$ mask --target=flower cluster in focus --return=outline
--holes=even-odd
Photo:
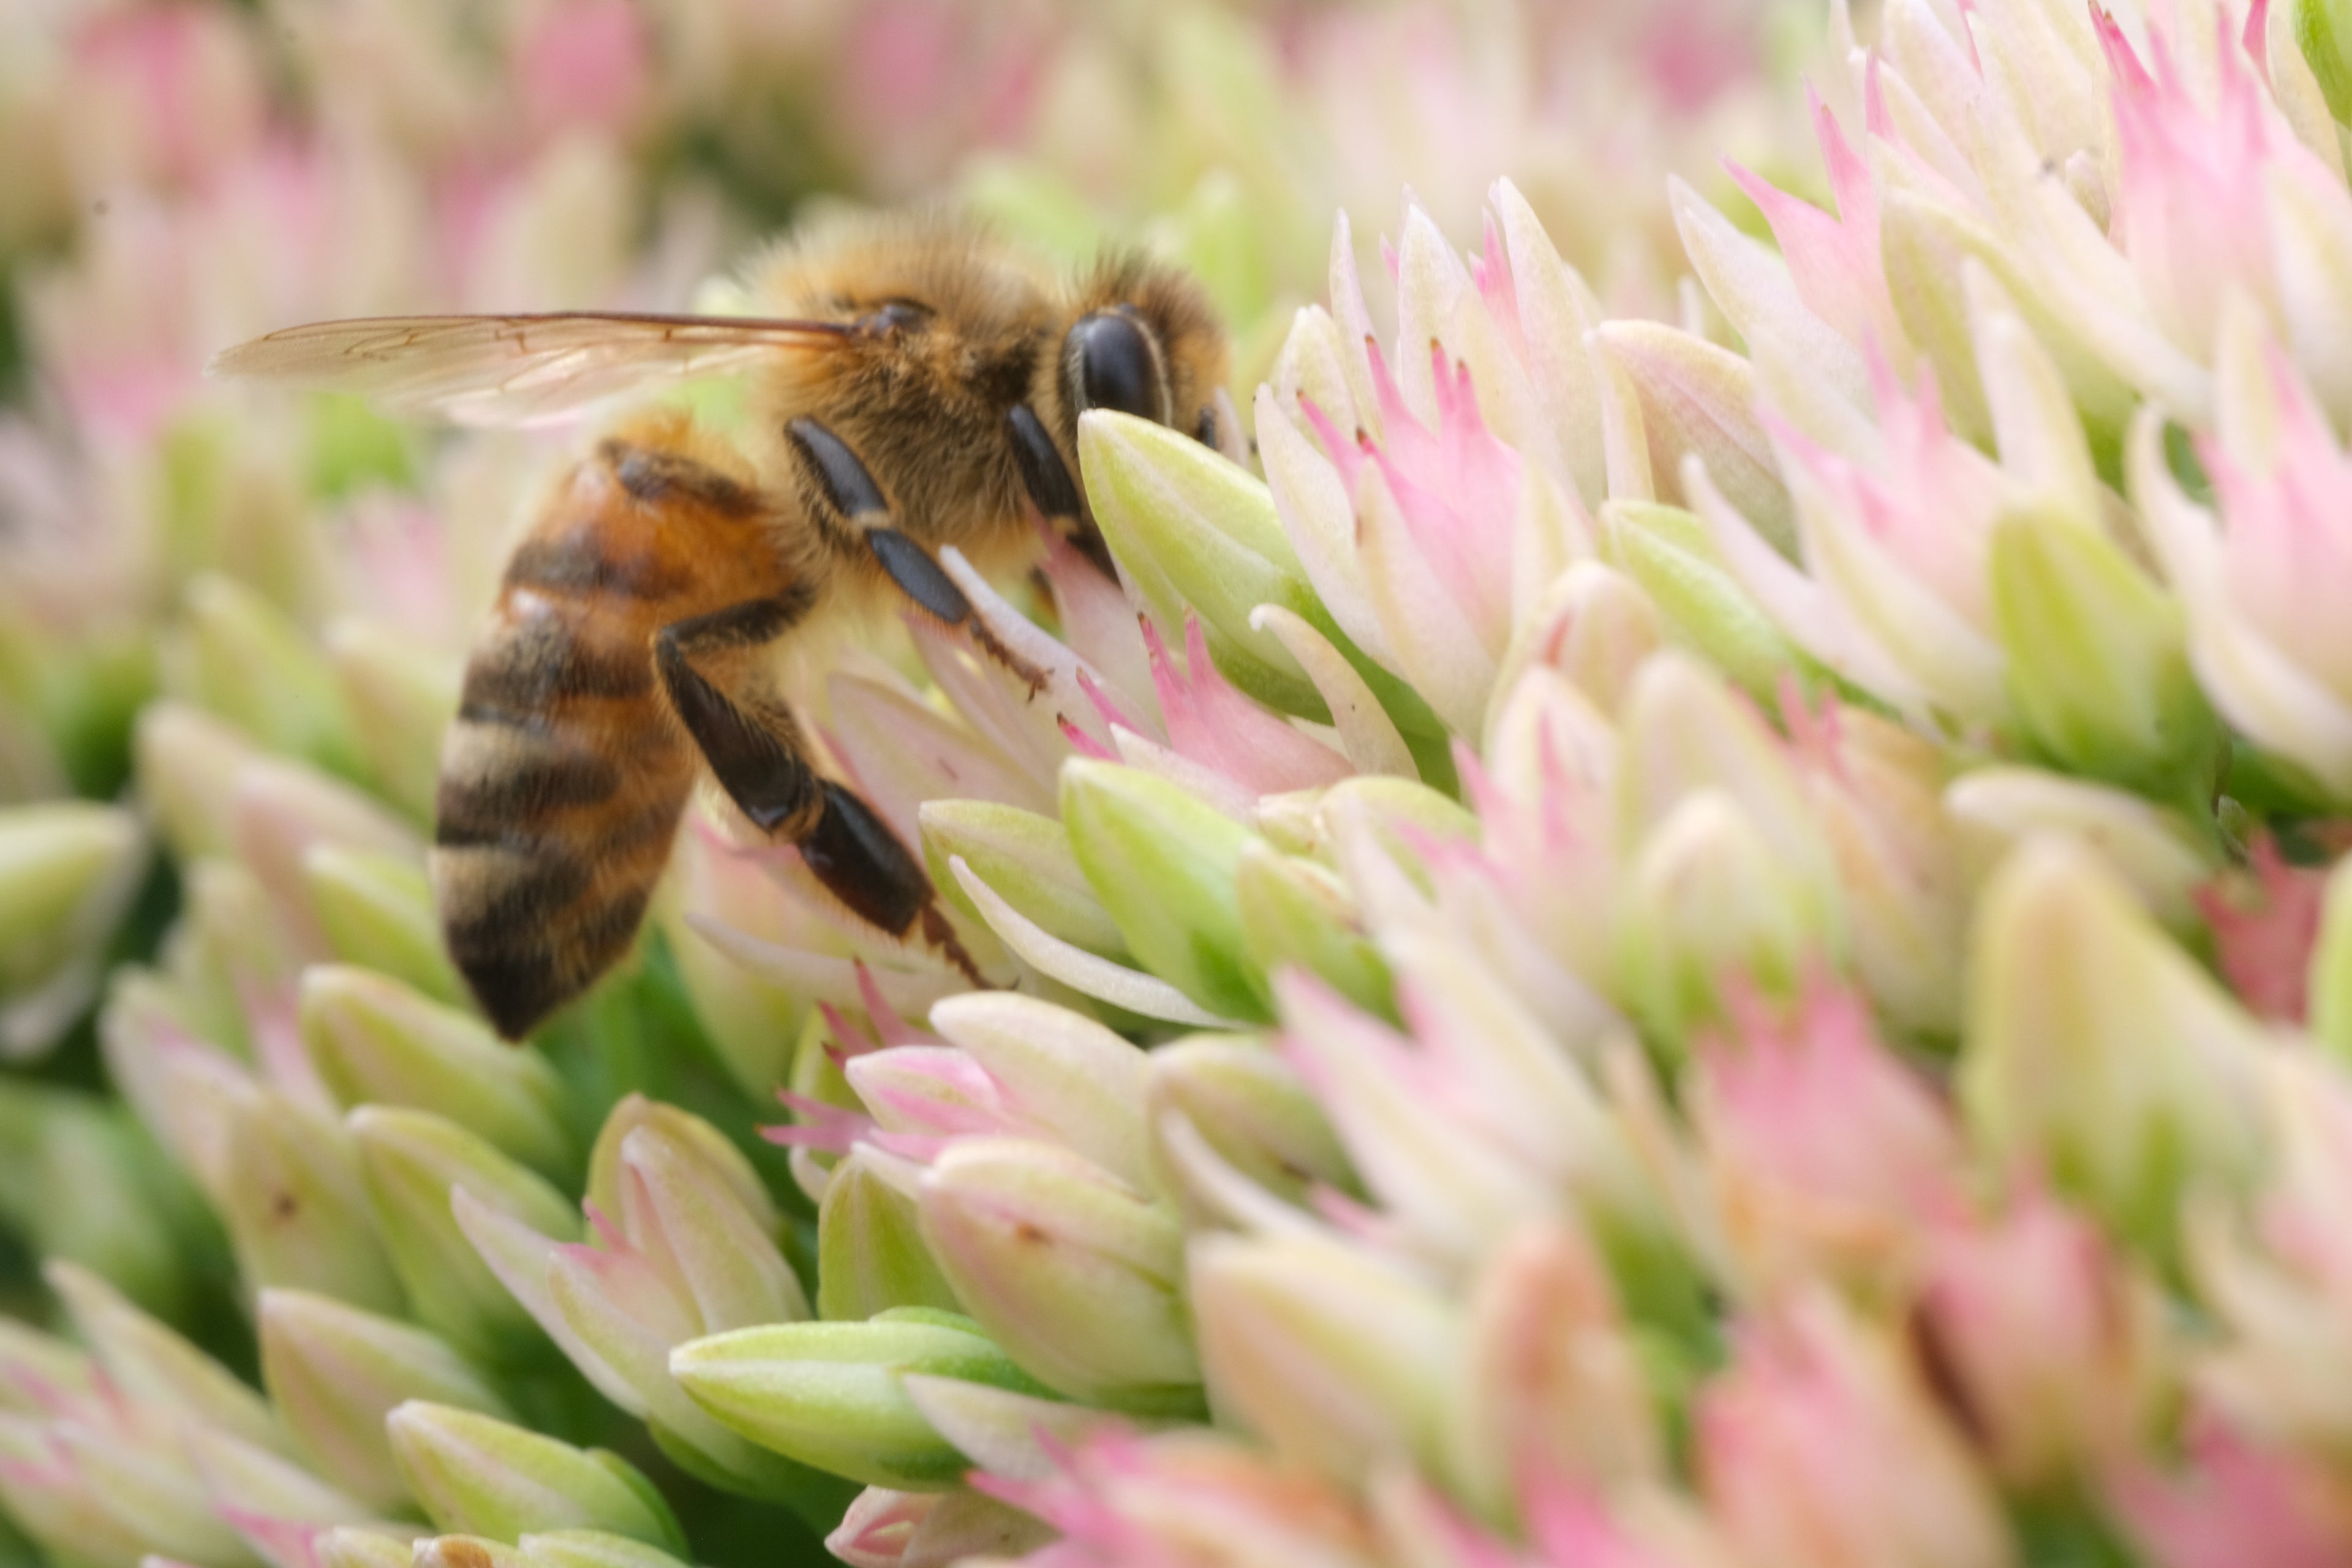
[[[1,428],[0,825],[0,1217],[41,1265],[0,1327],[0,1510],[50,1562],[97,1568],[641,1568],[832,1556],[857,1566],[1454,1568],[2320,1568],[2352,1547],[2352,636],[2334,623],[2352,564],[2352,16],[2323,0],[1999,0],[1431,11],[677,6],[549,3],[473,37],[436,8],[281,5],[289,54],[226,10],[108,10],[38,36],[74,85],[0,71],[0,123],[47,128],[46,176],[0,199],[43,397]],[[863,925],[712,791],[691,809],[639,954],[520,1052],[496,1040],[447,963],[424,873],[438,738],[501,528],[577,436],[426,438],[332,399],[273,410],[190,380],[200,347],[294,313],[575,302],[675,307],[766,207],[819,186],[890,201],[949,177],[966,202],[1049,250],[1126,230],[1200,272],[1234,331],[1247,439],[1225,451],[1111,411],[1080,422],[1081,478],[1118,579],[1057,542],[1024,584],[942,563],[1034,684],[918,616],[792,675],[824,760],[922,860],[982,980]],[[264,70],[341,84],[364,55],[383,79],[289,119]]]

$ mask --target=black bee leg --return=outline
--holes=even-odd
[[[814,773],[790,710],[770,694],[739,656],[766,647],[806,613],[807,601],[770,598],[745,602],[664,627],[655,637],[655,662],[671,706],[729,795],[757,826],[798,847],[812,873],[857,917],[901,940],[918,932],[977,985],[982,978],[942,912],[919,863],[854,793]]]
[[[1045,689],[1045,673],[1006,646],[974,611],[969,598],[920,543],[893,525],[894,516],[876,480],[853,450],[819,421],[803,416],[789,422],[784,432],[806,475],[850,538],[860,539],[882,571],[917,607],[948,626],[966,630],[980,649],[1027,682],[1033,694]]]
[[[823,808],[813,828],[797,841],[803,859],[815,877],[860,919],[903,939],[919,928],[922,939],[940,952],[976,986],[985,983],[950,924],[921,867],[890,830],[856,795],[832,781],[820,781]]]
[[[805,613],[807,602],[762,597],[667,626],[655,636],[655,664],[671,705],[720,784],[751,820],[763,830],[793,838],[813,825],[821,807],[818,779],[807,763],[803,745],[789,710],[733,670],[735,679],[715,682],[703,668],[772,643]]]
[[[1031,498],[1048,522],[1063,531],[1076,548],[1114,583],[1118,576],[1107,542],[1092,521],[1068,468],[1034,412],[1025,404],[1014,405],[1006,418],[1015,460]]]

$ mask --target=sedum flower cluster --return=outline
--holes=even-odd
[[[853,8],[791,40],[755,16],[661,10],[516,11],[481,70],[335,105],[313,147],[155,137],[157,255],[205,258],[211,287],[121,281],[101,239],[47,276],[43,366],[65,424],[0,431],[0,483],[107,529],[82,568],[42,550],[44,511],[3,543],[54,589],[9,602],[0,823],[0,1055],[53,1065],[0,1080],[0,1215],[44,1263],[26,1321],[0,1320],[0,1510],[59,1568],[622,1568],[835,1558],[862,1568],[1031,1561],[1045,1568],[2001,1568],[2352,1562],[2352,637],[2336,621],[2352,569],[2352,16],[2318,0],[1889,0],[1790,29],[1809,90],[1758,61],[1751,19],[1701,5],[1573,25],[1527,14],[1026,18],[1002,33],[946,5]],[[566,449],[560,437],[425,448],[341,404],[270,411],[183,384],[193,358],[111,359],[101,327],[150,296],[209,331],[260,254],[236,183],[354,201],[352,165],[436,194],[380,218],[420,255],[537,230],[452,148],[505,147],[499,179],[593,143],[648,193],[693,145],[734,213],[729,159],[824,139],[760,121],[761,60],[865,58],[885,54],[908,123],[858,181],[895,195],[977,138],[1009,150],[963,167],[966,197],[1048,245],[1118,219],[1089,184],[1133,175],[1237,328],[1249,442],[1223,452],[1111,412],[1081,422],[1081,477],[1120,579],[1054,545],[1031,585],[944,563],[1039,689],[919,617],[797,674],[825,760],[923,859],[987,985],[859,924],[714,795],[693,808],[641,954],[522,1052],[494,1038],[445,958],[423,870],[437,737],[499,521]],[[1341,216],[1319,286],[1299,282],[1298,232],[1426,158],[1375,268]],[[287,9],[308,48],[399,54],[416,9]],[[135,69],[235,105],[239,47],[138,37]],[[1215,89],[1088,117],[1135,48],[1165,48]],[[983,39],[1006,51],[992,90],[933,104],[906,84]],[[1640,59],[1613,101],[1580,68],[1528,88],[1491,50]],[[1744,155],[1663,185],[1675,125]],[[99,994],[104,1096],[69,1083],[76,1029]],[[167,25],[246,37],[194,8]]]

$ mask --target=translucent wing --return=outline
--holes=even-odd
[[[603,398],[653,383],[738,369],[780,349],[819,348],[838,343],[856,330],[848,324],[813,321],[581,311],[508,316],[465,315],[370,318],[321,322],[281,330],[223,351],[206,367],[212,376],[362,395],[389,411],[430,412],[466,425],[520,425],[559,418]]]

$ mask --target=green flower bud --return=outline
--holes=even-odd
[[[855,1152],[829,1173],[819,1211],[818,1315],[829,1321],[863,1321],[899,1306],[955,1310],[959,1301],[922,1237],[916,1204],[877,1173],[865,1155]]]
[[[1650,468],[1662,493],[1674,495],[1685,461],[1696,457],[1723,494],[1776,549],[1793,555],[1797,540],[1792,502],[1781,482],[1768,438],[1755,413],[1759,391],[1756,372],[1747,358],[1662,321],[1622,320],[1603,322],[1591,332],[1596,348],[1634,395]],[[1621,500],[1620,509],[1648,504]]]
[[[151,1555],[228,1568],[257,1568],[258,1561],[217,1513],[195,1479],[173,1454],[158,1453],[152,1445],[124,1443],[120,1433],[87,1422],[49,1424],[0,1420],[0,1503],[13,1521],[60,1562],[134,1568]]]
[[[343,702],[352,717],[356,743],[380,792],[415,822],[431,822],[437,792],[440,738],[458,705],[459,671],[454,663],[421,650],[412,642],[374,623],[346,619],[330,627],[325,642]]]
[[[248,1060],[257,1055],[256,1031],[243,1006],[249,995],[276,996],[292,982],[301,961],[260,880],[243,863],[209,858],[184,870],[184,908],[172,954],[180,1022],[211,1025],[198,1035]]]
[[[295,1452],[291,1437],[267,1404],[245,1384],[172,1329],[146,1314],[100,1277],[70,1263],[52,1259],[44,1266],[43,1278],[68,1310],[75,1330],[117,1391],[137,1407],[160,1412],[280,1454]]]
[[[682,1558],[688,1551],[679,1524],[660,1495],[640,1472],[607,1450],[583,1450],[474,1412],[414,1401],[394,1409],[385,1421],[393,1452],[410,1492],[436,1528],[510,1542],[527,1532],[580,1528],[602,1531],[639,1541]]]
[[[205,1141],[219,1152],[217,1205],[231,1237],[244,1283],[250,1289],[278,1286],[313,1290],[370,1310],[398,1313],[404,1295],[376,1235],[354,1148],[340,1122],[275,1089],[253,1088],[222,1100],[218,1125]]]
[[[1718,984],[1726,974],[1741,974],[1780,994],[1793,994],[1802,970],[1834,937],[1834,889],[1799,879],[1735,803],[1720,793],[1706,790],[1688,798],[1650,836],[1634,865],[1618,929],[1618,989],[1626,1002],[1658,1036],[1674,1042],[1719,1013]]]
[[[508,1414],[499,1395],[447,1344],[425,1331],[303,1291],[263,1290],[257,1313],[263,1380],[271,1398],[317,1468],[371,1509],[386,1512],[403,1508],[409,1498],[385,1432],[384,1418],[394,1408],[410,1400],[425,1400],[497,1415]]]
[[[2029,1161],[2122,1236],[2160,1259],[2174,1258],[2181,1200],[2191,1188],[2241,1189],[2255,1175],[2264,1141],[2259,1070],[2266,1033],[2159,931],[2096,855],[2068,839],[2035,839],[2015,851],[1981,894],[1976,915],[1968,1033],[1956,1080],[1961,1106],[1992,1168],[2009,1170]]]
[[[1150,1181],[1141,1110],[1149,1058],[1143,1052],[1100,1023],[1063,1007],[1008,991],[952,995],[933,1005],[930,1026],[988,1073],[1010,1113],[1136,1187]]]
[[[1315,863],[1279,853],[1260,841],[1245,842],[1236,874],[1235,899],[1250,949],[1268,973],[1288,963],[1310,971],[1362,1008],[1384,1015],[1392,1011],[1391,982],[1387,966],[1363,931],[1343,881]]]
[[[0,808],[0,1058],[18,1060],[44,1053],[86,1012],[98,994],[103,973],[101,951],[138,891],[148,863],[147,839],[135,816],[121,808],[61,802]]]
[[[691,1308],[704,1332],[806,1318],[810,1311],[803,1289],[763,1222],[765,1216],[746,1206],[730,1184],[718,1176],[694,1143],[658,1123],[648,1122],[635,1128],[622,1142],[620,1206],[610,1217],[629,1245],[644,1254]],[[563,1272],[559,1268],[555,1283],[559,1303],[566,1300]],[[567,1310],[583,1338],[590,1338],[587,1324]]]
[[[1179,786],[1139,770],[1104,762],[1076,760],[1064,765],[1060,805],[1079,863],[1098,900],[1122,931],[1128,949],[1144,967],[1173,984],[1201,1006],[1225,1017],[1267,1018],[1262,975],[1250,952],[1234,893],[1234,879],[1248,831]]]
[[[591,1155],[584,1203],[611,1216],[624,1213],[621,1177],[624,1146],[630,1134],[642,1126],[652,1126],[676,1140],[688,1156],[703,1168],[703,1177],[720,1185],[743,1209],[764,1237],[781,1236],[782,1218],[760,1177],[743,1154],[713,1126],[687,1110],[632,1093],[615,1104],[600,1132]]]
[[[158,1311],[173,1312],[184,1304],[212,1233],[203,1215],[201,1198],[123,1106],[82,1091],[17,1080],[0,1080],[0,1218],[39,1256],[84,1266]]]
[[[535,1348],[541,1341],[529,1315],[493,1274],[452,1215],[451,1191],[462,1187],[479,1204],[562,1241],[576,1238],[580,1222],[576,1207],[546,1181],[457,1123],[427,1112],[363,1105],[347,1119],[374,1216],[387,1251],[420,1321],[488,1363],[500,1364]]]
[[[1620,991],[1651,1026],[1670,1041],[1716,1009],[1715,988],[1726,974],[1742,970],[1777,989],[1790,990],[1809,958],[1843,953],[1843,909],[1835,860],[1811,802],[1801,786],[1779,741],[1716,673],[1682,654],[1666,654],[1645,665],[1626,698],[1615,786],[1618,831],[1630,868],[1625,911],[1614,932]]]
[[[303,605],[319,595],[326,577],[322,531],[313,526],[304,503],[299,470],[291,446],[256,439],[252,430],[219,407],[177,415],[159,434],[147,498],[164,581],[177,583],[205,572],[234,573],[239,583],[209,574],[198,580],[269,595],[259,604]]]
[[[423,846],[409,828],[361,792],[304,764],[270,756],[247,764],[237,776],[234,809],[236,843],[244,862],[264,888],[287,929],[307,955],[324,955],[329,941],[311,901],[306,858],[318,848],[330,846],[422,864]]]
[[[1037,1392],[1010,1359],[965,1319],[924,1309],[901,1307],[863,1322],[806,1322],[753,1327],[700,1339],[677,1347],[670,1357],[670,1373],[695,1400],[725,1425],[780,1454],[862,1483],[908,1490],[942,1490],[966,1469],[964,1458],[930,1428],[900,1384],[905,1374],[927,1374]]]
[[[1146,1103],[1156,1139],[1163,1141],[1154,1154],[1165,1188],[1189,1194],[1187,1185],[1175,1175],[1181,1164],[1164,1143],[1175,1117],[1237,1173],[1286,1201],[1299,1202],[1318,1184],[1346,1192],[1356,1184],[1349,1159],[1319,1103],[1287,1064],[1259,1042],[1232,1036],[1202,1035],[1160,1047],[1150,1057]]]
[[[1190,438],[1153,422],[1098,409],[1081,417],[1078,446],[1084,483],[1107,542],[1162,625],[1181,625],[1187,607],[1198,612],[1218,669],[1241,690],[1280,710],[1319,719],[1328,716],[1319,694],[1276,637],[1251,626],[1252,611],[1270,603],[1297,613],[1338,644],[1341,636],[1311,589],[1263,482]]]
[[[408,1531],[394,1532],[395,1527],[346,1526],[327,1530],[312,1536],[310,1548],[315,1568],[413,1568],[415,1550],[408,1539]]]
[[[2341,1062],[2352,1065],[2352,857],[2340,860],[2328,877],[2319,931],[2311,953],[2308,971],[2308,1020],[2311,1032]]]
[[[2017,843],[2035,834],[2063,834],[2099,852],[2154,915],[2168,926],[2184,929],[2199,920],[2193,892],[2219,869],[2217,850],[2184,816],[2127,792],[2026,766],[1997,766],[1975,770],[1952,782],[1943,795],[1947,812],[1961,826],[1961,848],[1980,870],[1988,870]]]
[[[184,862],[235,853],[234,803],[236,779],[246,764],[262,753],[244,733],[197,706],[161,700],[141,711],[133,735],[134,763],[140,796],[177,858]]]
[[[2289,0],[2281,9],[2294,41],[2316,79],[2330,112],[2339,123],[2352,123],[2352,9],[2341,0]]]
[[[171,695],[217,713],[274,752],[303,758],[344,778],[362,776],[359,749],[333,673],[305,635],[267,599],[230,578],[208,574],[193,581],[186,589],[184,620],[163,665]]]
[[[2188,663],[2184,618],[2179,605],[2095,528],[2059,513],[2014,510],[1995,525],[1988,567],[1993,623],[2008,657],[2012,703],[2032,742],[2068,769],[2161,795],[2200,787],[2218,731]]]
[[[187,1443],[187,1457],[212,1503],[265,1560],[273,1560],[289,1541],[314,1534],[320,1527],[362,1524],[371,1519],[373,1510],[326,1482],[300,1464],[219,1433],[206,1431]]]
[[[367,970],[341,965],[314,965],[304,972],[300,984],[299,1023],[302,1039],[323,1083],[341,1104],[378,1103],[434,1111],[478,1134],[505,1152],[543,1173],[562,1173],[572,1162],[573,1147],[563,1120],[563,1088],[551,1068],[535,1052],[509,1047],[469,1014],[435,1003],[396,980]]]
[[[1176,1215],[1075,1152],[1031,1140],[974,1137],[959,1140],[939,1156],[923,1180],[919,1206],[929,1249],[968,1310],[1025,1370],[1048,1386],[1086,1402],[1152,1414],[1197,1410],[1199,1373],[1181,1297],[1182,1227]]]
[[[309,900],[331,951],[342,961],[387,974],[441,1002],[462,1005],[466,991],[448,958],[430,886],[421,867],[412,860],[321,845],[308,851],[302,861]]]
[[[1615,500],[1602,506],[1600,516],[1605,562],[1628,574],[1647,592],[1672,640],[1698,652],[1739,687],[1769,700],[1785,676],[1802,668],[1801,655],[1717,561],[1704,524],[1686,510],[1646,501]]]
[[[1120,930],[1096,898],[1073,849],[1068,832],[1058,820],[1009,805],[976,800],[941,800],[924,803],[919,813],[927,867],[934,887],[976,920],[983,917],[949,868],[950,858],[961,855],[973,872],[1024,915],[1058,939],[1106,957],[1121,957],[1127,952]]]
[[[1400,1455],[1414,1459],[1426,1473],[1443,1474],[1444,1417],[1465,1372],[1464,1329],[1452,1306],[1401,1272],[1328,1242],[1298,1238],[1260,1240],[1217,1233],[1195,1240],[1191,1250],[1192,1297],[1211,1397],[1221,1415],[1257,1434],[1282,1457],[1350,1485],[1360,1484],[1377,1462]],[[1344,1403],[1330,1398],[1333,1388],[1349,1391]]]

